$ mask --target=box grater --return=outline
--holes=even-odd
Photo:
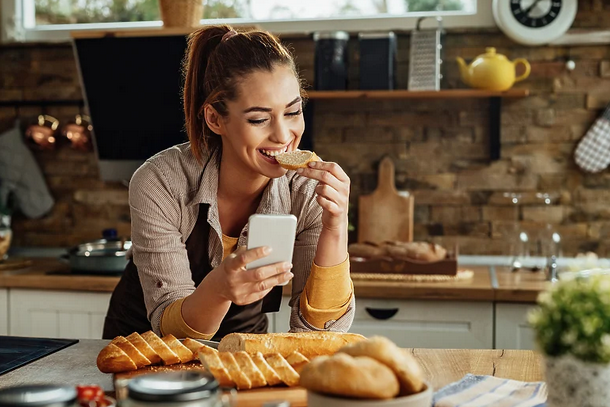
[[[442,17],[436,17],[438,25],[436,28],[428,29],[420,29],[421,22],[428,17],[423,17],[418,19],[415,30],[411,32],[408,90],[440,90],[441,70],[442,59],[441,54],[442,46],[441,42],[442,30]]]

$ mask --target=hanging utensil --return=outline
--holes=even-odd
[[[55,117],[48,115],[41,115],[43,114],[37,116],[37,122],[29,126],[26,130],[25,135],[27,144],[31,147],[44,150],[50,150],[55,149],[56,141],[55,133],[59,125],[59,121]]]

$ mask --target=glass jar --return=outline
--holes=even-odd
[[[515,208],[516,219],[512,220],[505,225],[509,243],[510,266],[513,271],[517,271],[524,267],[530,255],[530,237],[527,231],[521,227],[521,225],[518,219],[519,207],[522,203],[522,196],[520,193],[508,192],[503,194],[509,205]]]
[[[235,405],[234,393],[226,394],[222,393],[217,382],[211,374],[201,371],[180,371],[176,372],[157,373],[143,375],[130,380],[127,386],[127,399],[120,405],[124,407],[230,407]]]
[[[11,219],[10,215],[0,214],[0,261],[1,261],[7,258],[7,253],[11,243],[12,237],[12,231],[10,225]]]
[[[41,385],[29,385],[23,386],[10,387],[0,390],[0,407],[77,407],[77,392],[75,386]]]

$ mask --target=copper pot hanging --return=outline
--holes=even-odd
[[[59,121],[55,117],[48,115],[39,115],[35,124],[28,126],[25,133],[27,143],[32,147],[44,150],[50,150],[54,149],[57,141],[55,135],[55,133],[59,125]]]
[[[90,119],[87,115],[75,115],[75,119],[73,123],[65,124],[62,130],[62,134],[70,143],[72,148],[82,151],[90,151],[92,146],[91,137],[92,126],[90,122]]]

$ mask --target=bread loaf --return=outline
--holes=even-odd
[[[336,352],[338,349],[347,344],[367,339],[360,334],[320,331],[315,332],[258,334],[233,333],[224,337],[220,342],[218,350],[222,352],[233,352],[244,351],[250,354],[260,352],[264,355],[278,353],[284,357],[288,356],[296,350],[309,359],[322,355],[330,355]]]
[[[310,361],[298,351],[292,351],[287,360],[279,353],[269,353],[265,356],[260,351],[251,355],[244,351],[230,352],[220,352],[197,341],[189,338],[180,341],[170,334],[160,339],[154,332],[150,331],[141,335],[134,333],[125,338],[121,336],[117,337],[101,350],[97,358],[97,366],[103,373],[115,373],[132,371],[147,366],[159,363],[174,364],[180,367],[196,358],[214,376],[222,387],[236,387],[240,389],[246,389],[277,385],[284,383],[289,386],[298,386],[300,375],[296,372]]]
[[[365,356],[354,357],[341,353],[329,357],[325,356],[315,359],[302,370],[300,385],[316,392],[348,397],[372,399],[387,399],[395,397],[399,392],[399,382],[390,368],[372,358]]]

